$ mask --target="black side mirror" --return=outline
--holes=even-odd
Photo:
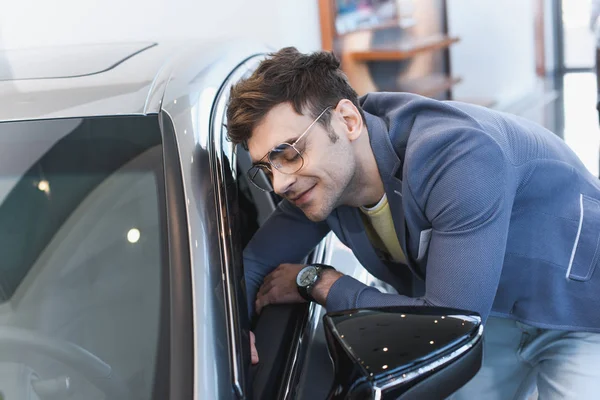
[[[324,322],[328,346],[335,365],[335,382],[328,399],[444,399],[468,382],[481,367],[483,326],[479,314],[446,308],[428,307],[387,307],[344,311],[324,315]]]

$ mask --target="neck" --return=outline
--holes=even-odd
[[[371,206],[375,204],[381,199],[385,192],[383,184],[370,143],[368,132],[365,130],[354,143],[354,148],[356,160],[356,166],[354,175],[345,197],[345,204],[354,207],[367,206]]]

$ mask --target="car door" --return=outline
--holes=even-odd
[[[323,310],[316,304],[287,305],[268,307],[257,321],[248,321],[242,258],[242,250],[252,235],[273,210],[278,199],[253,189],[247,182],[245,175],[249,160],[248,155],[227,140],[225,115],[230,86],[252,72],[264,57],[265,51],[248,46],[227,46],[198,48],[178,58],[176,64],[168,69],[168,83],[163,97],[160,118],[165,137],[175,137],[172,161],[165,161],[166,168],[175,163],[180,170],[185,224],[180,224],[179,230],[187,232],[191,269],[191,297],[193,342],[192,357],[195,396],[201,398],[233,399],[238,398],[297,398],[301,393],[302,383],[311,378],[306,371],[331,371],[331,361],[309,356],[314,349],[323,355],[324,342],[320,316]],[[332,262],[332,255],[342,250],[344,254],[352,254],[328,236],[306,260],[314,262]],[[250,367],[249,329],[255,330],[261,361],[257,367]],[[364,269],[357,263],[346,263],[344,271],[364,280]],[[318,387],[328,389],[329,381]],[[318,341],[319,334],[321,347],[312,345]]]
[[[228,269],[225,274],[228,285],[230,305],[229,309],[232,326],[237,331],[242,331],[242,340],[248,340],[247,331],[250,327],[250,321],[247,321],[244,292],[239,282],[243,280],[242,250],[246,243],[274,209],[278,200],[275,195],[260,191],[249,183],[245,174],[251,163],[248,153],[240,146],[235,146],[227,140],[226,121],[226,108],[230,85],[253,70],[263,56],[257,56],[247,61],[236,70],[223,85],[216,100],[214,111],[213,136],[215,168],[218,176],[217,181],[223,183],[223,187],[217,189],[220,202],[222,231],[231,233],[222,239],[223,247],[226,253],[224,257],[228,262]],[[308,350],[307,340],[300,340],[309,334],[320,311],[320,306],[313,304],[297,304],[267,307],[253,326],[261,362],[248,372],[251,376],[254,398],[293,398],[299,381],[301,369]],[[327,252],[325,240],[306,259],[311,262],[324,262]],[[248,366],[239,365],[240,370]]]

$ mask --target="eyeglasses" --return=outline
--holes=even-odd
[[[331,107],[331,105],[322,111],[319,115],[293,143],[282,143],[276,146],[272,149],[247,171],[249,179],[255,186],[261,190],[268,192],[273,191],[272,180],[273,176],[272,167],[285,174],[292,174],[300,170],[304,164],[304,160],[300,151],[295,147],[298,143],[310,130]]]

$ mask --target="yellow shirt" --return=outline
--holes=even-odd
[[[398,239],[393,222],[390,207],[385,193],[381,200],[373,208],[360,207],[363,214],[363,219],[365,223],[366,232],[373,246],[388,253],[394,261],[406,264],[406,259]]]

